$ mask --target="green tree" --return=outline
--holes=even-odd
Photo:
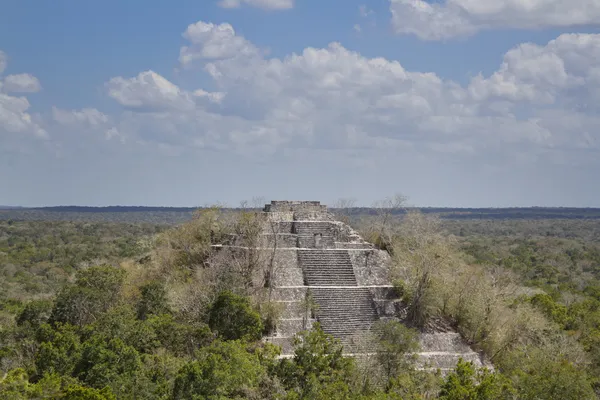
[[[110,303],[115,303],[118,299],[120,294],[120,290],[124,280],[126,273],[124,270],[108,265],[101,265],[88,268],[81,271],[77,274],[76,281],[76,285],[83,288],[87,288],[99,291],[104,292],[106,300]]]
[[[168,313],[170,312],[166,291],[163,284],[157,281],[153,281],[144,285],[140,288],[141,296],[137,304],[137,317],[142,320],[144,320],[150,315],[156,315]]]
[[[141,361],[140,356],[133,346],[127,346],[120,338],[114,338],[107,342],[101,337],[95,337],[83,343],[81,358],[74,371],[74,375],[83,382],[95,388],[99,389],[109,386],[113,388],[117,387],[124,381],[132,379],[141,367]]]
[[[50,315],[52,308],[52,302],[45,300],[33,300],[26,304],[22,311],[18,315],[16,319],[17,326],[24,327],[34,330],[47,321]]]
[[[99,316],[98,320],[92,324],[86,326],[83,330],[83,334],[84,338],[94,337],[98,338],[102,338],[107,342],[115,338],[119,338],[127,345],[132,346],[137,350],[141,352],[150,352],[160,345],[156,334],[152,326],[145,321],[138,320],[134,309],[127,305],[115,307],[103,314]]]
[[[334,398],[347,398],[352,391],[351,385],[355,376],[356,368],[354,359],[342,356],[343,347],[337,340],[323,332],[319,324],[315,323],[312,330],[300,332],[294,340],[295,348],[293,359],[282,359],[277,369],[277,373],[285,387],[295,393],[301,399],[324,399],[336,393]]]
[[[248,340],[258,340],[262,337],[263,326],[260,314],[253,309],[248,299],[228,291],[223,291],[217,298],[210,309],[209,316],[209,326],[214,331],[224,340],[236,340],[244,338]]]
[[[81,348],[80,339],[74,326],[67,324],[58,324],[54,326],[43,324],[39,329],[36,336],[40,344],[39,348],[35,356],[35,365],[39,376],[50,373],[56,373],[67,376],[72,373],[81,355]]]
[[[216,341],[209,346],[200,350],[197,354],[197,360],[188,363],[181,368],[174,382],[173,399],[215,399],[238,398],[256,398],[261,380],[265,379],[267,372],[261,363],[258,354],[247,351],[244,343],[237,340],[225,341]]]
[[[211,331],[208,326],[202,323],[184,323],[176,321],[172,315],[168,314],[151,316],[145,323],[150,326],[155,333],[157,339],[162,346],[174,354],[180,356],[193,356],[195,351],[210,344],[214,338],[214,334]]]
[[[397,321],[391,321],[378,324],[375,329],[378,334],[377,359],[381,366],[385,374],[388,381],[398,375],[400,371],[412,368],[415,358],[414,354],[419,348],[417,331],[409,328]]]
[[[515,397],[515,391],[510,382],[507,378],[500,374],[491,372],[485,368],[480,369],[476,369],[471,362],[466,362],[460,359],[454,371],[447,376],[441,390],[439,398],[445,400],[490,400],[511,399]]]
[[[67,323],[78,326],[83,326],[93,322],[118,301],[125,276],[125,271],[111,266],[97,266],[78,272],[75,284],[64,287],[57,296],[49,321],[54,324],[58,322]]]
[[[573,400],[591,400],[597,398],[591,385],[587,375],[583,369],[578,367],[567,361],[546,361],[542,362],[535,362],[528,366],[524,365],[522,370],[516,370],[516,376],[518,379],[518,384],[519,398],[525,400],[550,399]]]
[[[19,400],[40,399],[59,398],[61,390],[61,380],[59,376],[54,374],[46,375],[35,383],[30,382],[27,372],[23,369],[18,368],[8,372],[4,377],[0,378],[0,398],[7,400]]]
[[[568,311],[567,307],[560,304],[555,301],[552,297],[547,294],[541,294],[541,293],[533,296],[530,300],[531,304],[535,306],[538,309],[549,319],[560,325],[563,329],[565,327],[568,321]]]
[[[110,388],[106,387],[100,390],[92,388],[77,385],[73,385],[68,388],[65,392],[64,396],[59,397],[64,400],[116,400],[116,397],[111,392]]]

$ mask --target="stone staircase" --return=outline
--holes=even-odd
[[[274,201],[265,206],[264,211],[275,225],[271,224],[265,232],[273,242],[277,238],[277,264],[280,269],[272,289],[272,300],[280,305],[282,314],[275,331],[263,340],[282,347],[282,356],[289,357],[293,355],[293,338],[299,331],[311,326],[315,320],[319,322],[324,332],[340,340],[345,354],[356,356],[373,354],[377,349],[377,342],[373,337],[377,332],[376,321],[397,320],[405,318],[405,310],[394,294],[387,271],[389,256],[363,239],[349,227],[335,220],[319,202]],[[421,349],[417,354],[417,368],[425,370],[439,370],[445,374],[454,368],[459,358],[474,362],[478,366],[485,365],[484,360],[465,343],[457,332],[432,329],[428,333],[422,332],[419,336]],[[311,313],[307,308],[306,300],[309,294],[315,307]]]
[[[357,282],[355,277],[352,263],[349,254],[347,250],[325,250],[316,249],[312,250],[298,250],[298,257],[299,263],[303,270],[305,283],[308,286],[357,286]]]
[[[371,291],[366,287],[358,287],[351,259],[347,250],[324,249],[298,250],[299,263],[303,270],[305,282],[316,306],[315,314],[324,332],[332,335],[341,341],[344,346],[344,352],[351,353],[357,348],[353,342],[356,337],[369,331],[378,318],[377,310]]]
[[[303,248],[335,248],[335,241],[332,230],[333,227],[331,222],[323,221],[298,221],[294,223],[293,232],[298,235],[298,247]]]
[[[310,288],[310,292],[317,306],[316,313],[317,319],[320,323],[323,331],[341,340],[345,347],[345,352],[348,352],[351,338],[358,334],[368,332],[372,326],[378,319],[378,315],[372,297],[372,295],[368,288],[360,287],[347,287],[327,288],[322,287],[318,288]]]
[[[440,369],[443,373],[454,369],[459,359],[472,362],[475,366],[480,367],[484,366],[491,367],[483,362],[479,354],[475,352],[464,342],[459,333],[453,332],[438,332],[436,333],[425,333],[421,334],[419,342],[420,342],[421,349],[417,356],[417,366],[422,369],[431,370]]]

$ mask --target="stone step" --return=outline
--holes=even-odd
[[[273,287],[272,290],[272,294],[271,301],[295,301],[302,302],[306,298],[306,294],[308,289],[307,287],[293,287],[289,288],[285,287]]]
[[[338,262],[334,263],[329,263],[321,261],[321,262],[316,261],[314,262],[303,262],[302,267],[306,268],[310,268],[318,270],[321,269],[325,270],[334,269],[346,270],[350,273],[354,273],[352,266],[345,263]]]
[[[322,259],[320,258],[339,257],[345,257],[349,255],[347,250],[339,249],[314,249],[310,250],[300,250],[307,259],[315,258]]]
[[[295,222],[293,228],[293,233],[296,233],[300,235],[309,235],[320,234],[324,235],[332,236],[334,231],[335,225],[331,223],[325,222]]]
[[[309,271],[315,273],[323,274],[338,275],[343,274],[341,275],[355,276],[353,270],[346,265],[336,265],[332,266],[316,265],[303,265],[303,272]]]
[[[468,353],[472,351],[468,345],[462,338],[459,333],[451,332],[447,333],[424,333],[420,335],[419,341],[422,352],[440,352],[463,353]]]
[[[281,354],[286,355],[293,354],[294,350],[293,343],[294,337],[265,337],[263,340],[268,343],[281,347]]]
[[[310,293],[318,306],[315,312],[317,319],[321,324],[324,331],[338,338],[346,338],[353,335],[358,331],[368,331],[378,318],[371,293],[368,288],[362,288],[357,287],[348,289],[334,288],[311,288]]]
[[[317,248],[321,249],[325,248],[329,249],[335,248],[335,239],[331,236],[323,236],[317,239],[312,235],[298,235],[296,243],[296,246],[300,248]]]
[[[277,336],[293,336],[298,332],[306,329],[310,329],[315,321],[315,320],[309,318],[305,320],[304,318],[295,318],[291,319],[278,319],[276,329]]]
[[[434,369],[438,368],[443,369],[454,369],[460,358],[461,358],[465,361],[473,362],[475,366],[479,367],[483,366],[480,358],[478,354],[472,351],[468,353],[431,352],[422,352],[418,353],[417,362],[417,366],[424,368],[429,368]]]
[[[322,307],[318,307],[317,311],[323,313],[328,313],[327,320],[338,320],[343,321],[347,320],[349,321],[362,320],[366,319],[361,315],[365,311],[370,313],[372,307],[364,306],[358,307],[354,304],[348,304],[348,306],[352,306],[354,309],[355,315],[353,315],[346,313],[346,310],[341,307],[335,308]]]
[[[310,286],[356,286],[356,280],[352,263],[348,252],[336,250],[299,250],[298,255],[299,263],[303,270],[306,284]]]
[[[346,313],[339,309],[333,310],[323,307],[318,307],[317,313],[321,313],[320,319],[326,319],[329,321],[336,321],[340,323],[345,323],[347,320],[349,324],[351,320],[352,321],[371,321],[370,317],[366,317],[367,313],[362,314],[362,311],[366,311],[370,313],[370,308],[364,307],[357,309],[355,315],[350,315]]]
[[[274,305],[281,311],[280,318],[284,319],[303,318],[306,314],[310,315],[310,311],[307,312],[305,303],[302,301],[273,301]]]

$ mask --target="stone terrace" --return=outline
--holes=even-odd
[[[266,247],[278,242],[275,254],[275,276],[273,280],[273,300],[281,304],[284,311],[273,336],[266,337],[265,340],[282,346],[284,356],[292,353],[292,339],[297,332],[311,327],[314,321],[319,321],[324,331],[341,340],[347,354],[369,351],[369,346],[356,347],[353,340],[369,331],[377,320],[396,318],[400,313],[400,306],[394,298],[389,276],[389,255],[363,240],[352,228],[340,222],[319,201],[272,201],[263,211],[270,226],[264,233]],[[481,364],[479,357],[460,338],[457,333],[423,333],[420,339],[422,350],[419,358],[422,368],[452,369],[460,357]],[[308,310],[308,299],[312,299],[314,307]]]

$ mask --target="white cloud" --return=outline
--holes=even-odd
[[[61,125],[84,125],[92,127],[96,127],[100,125],[106,124],[109,120],[108,116],[94,108],[86,108],[79,110],[63,110],[53,106],[52,111],[53,119]]]
[[[600,57],[600,35],[563,35],[543,46],[523,44],[508,51],[497,71],[488,76],[478,75],[465,85],[443,79],[433,73],[406,70],[398,61],[381,58],[367,58],[334,42],[325,48],[306,48],[299,54],[291,54],[284,58],[266,58],[256,47],[227,27],[217,46],[219,56],[200,56],[190,59],[188,66],[201,66],[207,72],[216,91],[181,89],[155,73],[147,86],[139,84],[142,78],[116,78],[118,92],[110,95],[125,106],[156,110],[142,114],[128,111],[121,116],[118,133],[144,143],[158,142],[177,153],[174,149],[198,148],[233,151],[247,154],[276,153],[286,148],[341,149],[364,152],[403,151],[410,147],[416,152],[477,157],[481,152],[519,158],[520,162],[557,151],[583,148],[600,150],[600,138],[597,129],[600,99],[600,73],[597,61]],[[188,35],[196,42],[198,54],[202,54],[204,44],[214,42],[215,34]],[[211,27],[200,31],[211,32],[219,27],[209,24],[195,24],[191,27]],[[166,107],[167,104],[187,104],[183,107]],[[235,51],[241,48],[253,49],[241,54]],[[171,89],[158,91],[157,86]]]
[[[31,105],[25,97],[18,97],[10,96],[6,94],[0,93],[0,136],[4,131],[12,133],[30,133],[38,137],[43,138],[49,137],[48,136],[47,132],[35,122],[27,111]]]
[[[33,93],[41,91],[41,85],[38,79],[34,75],[24,73],[22,74],[9,75],[4,78],[3,90],[6,92]]]
[[[499,70],[487,79],[479,75],[473,79],[469,87],[470,94],[476,101],[495,100],[506,100],[514,103],[525,101],[538,104],[563,105],[580,108],[584,107],[589,110],[598,107],[600,84],[600,66],[597,61],[600,57],[600,35],[586,34],[565,34],[543,46],[527,43],[518,46],[507,53]]]
[[[0,137],[6,133],[20,133],[31,134],[39,138],[47,138],[48,134],[32,117],[29,112],[30,104],[27,98],[8,95],[7,92],[32,92],[40,89],[39,81],[33,76],[26,74],[5,76],[4,80],[0,80]],[[5,53],[0,50],[0,74],[5,70],[7,62],[7,57]]]
[[[390,9],[392,13],[392,21],[395,31],[402,34],[413,34],[424,40],[438,40],[471,35],[481,30],[510,28],[519,29],[532,29],[581,26],[586,25],[600,25],[600,3],[596,0],[446,0],[442,2],[430,2],[422,0],[390,0]]]
[[[226,23],[218,25],[200,21],[196,23],[189,25],[183,35],[191,44],[180,49],[180,55],[179,60],[182,65],[186,66],[196,61],[225,59],[237,57],[246,57],[258,55],[258,49],[251,43],[242,37],[237,35],[235,31],[231,25]]]
[[[0,74],[2,74],[6,68],[7,64],[7,58],[6,54],[2,51],[0,49]]]
[[[222,92],[208,92],[204,90],[200,89],[198,89],[193,92],[193,96],[194,96],[201,99],[206,99],[211,103],[215,103],[220,104],[223,100],[226,94]]]
[[[106,130],[105,135],[105,139],[107,140],[111,140],[115,139],[122,143],[126,143],[126,139],[124,135],[121,134],[117,128],[113,127]]]
[[[281,10],[290,9],[294,7],[294,0],[220,0],[218,4],[220,7],[227,8],[239,8],[244,4],[250,6],[259,8],[267,10]]]
[[[185,110],[194,108],[194,103],[189,94],[183,91],[177,86],[170,82],[160,75],[152,71],[146,71],[141,73],[136,77],[128,79],[121,77],[112,78],[106,85],[107,93],[120,104],[126,107],[143,111]]]

